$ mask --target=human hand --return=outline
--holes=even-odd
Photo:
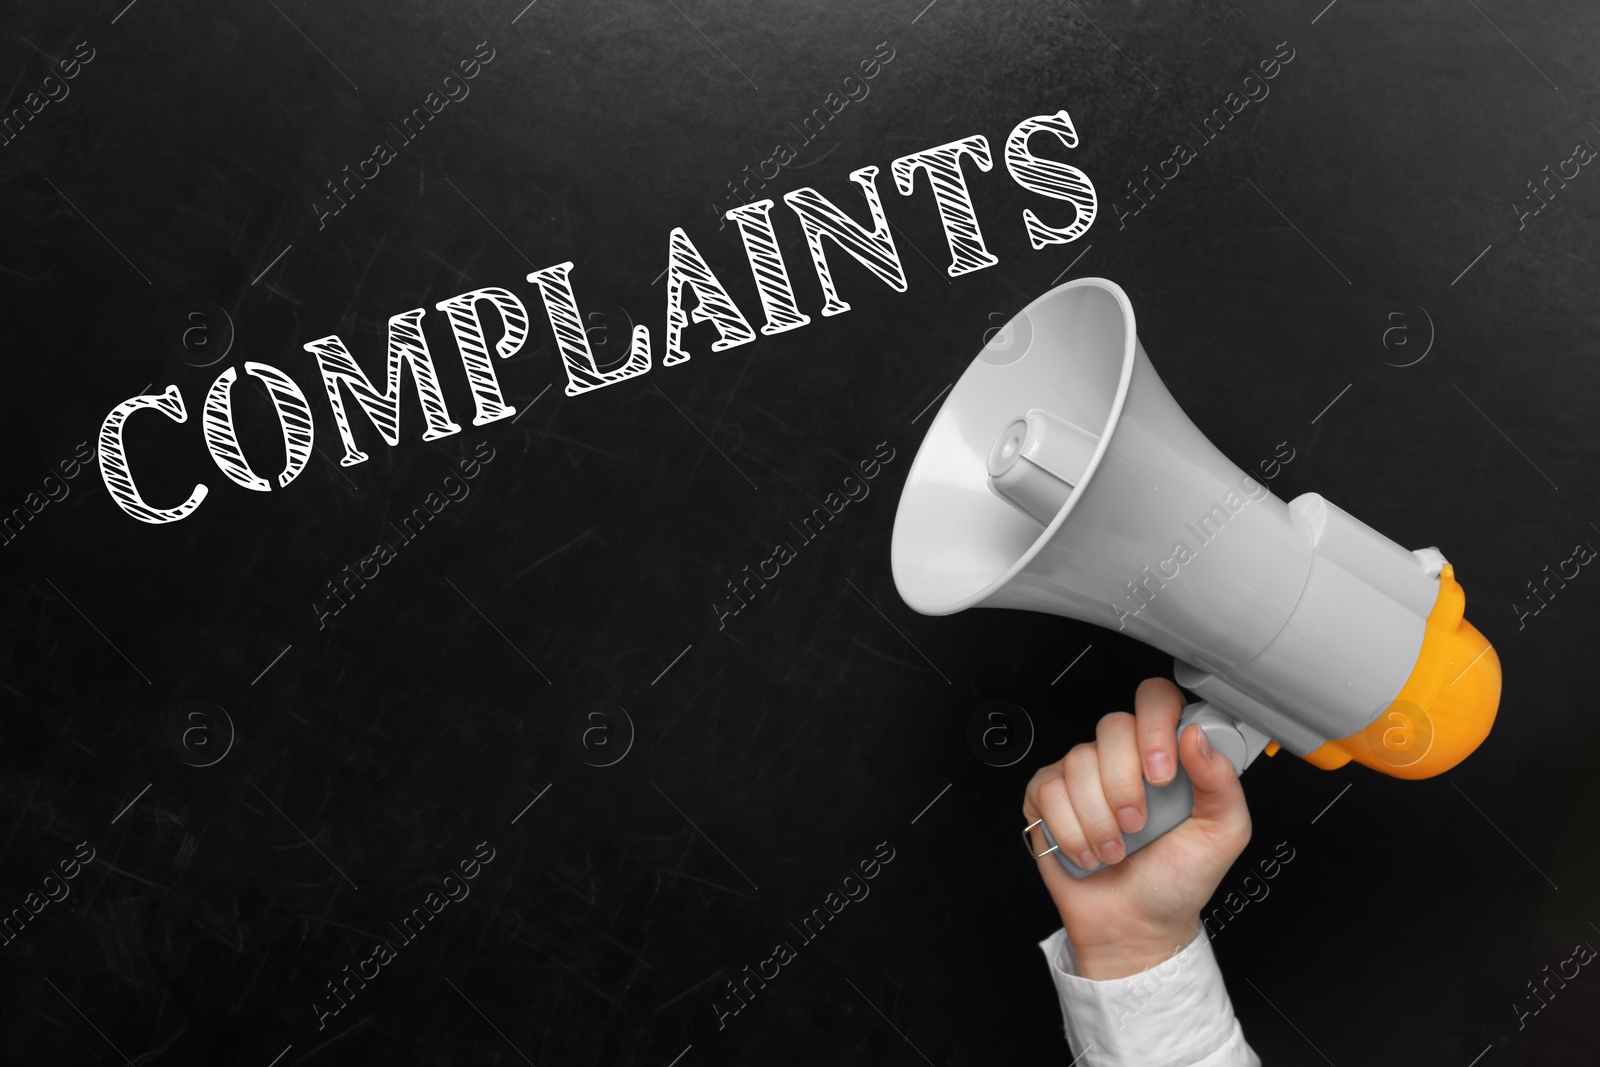
[[[1240,782],[1228,758],[1214,751],[1200,729],[1192,724],[1179,739],[1175,730],[1185,702],[1177,686],[1167,679],[1149,678],[1135,692],[1135,715],[1116,711],[1100,719],[1095,741],[1077,745],[1059,762],[1040,769],[1027,786],[1022,813],[1030,824],[1041,817],[1064,854],[1086,869],[1105,865],[1087,878],[1072,879],[1052,854],[1037,860],[1040,873],[1058,909],[1083,977],[1102,981],[1146,971],[1184,948],[1200,933],[1200,911],[1251,837],[1251,822]],[[1194,813],[1176,828],[1140,849],[1134,860],[1126,857],[1122,834],[1138,831],[1146,821],[1144,779],[1163,786],[1175,777],[1175,752],[1194,785]],[[1030,834],[1035,854],[1046,848],[1039,826]]]

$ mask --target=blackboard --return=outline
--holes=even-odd
[[[1599,940],[1590,669],[1600,577],[1548,578],[1600,533],[1593,492],[1596,197],[1592,10],[1577,3],[1112,4],[951,0],[760,6],[679,0],[309,4],[301,0],[15,6],[5,35],[0,276],[5,295],[4,640],[0,644],[0,906],[30,910],[6,935],[0,1027],[8,1053],[31,1062],[607,1064],[1066,1062],[1060,1015],[1037,943],[1058,921],[1017,838],[1023,785],[1171,660],[1091,624],[1004,610],[923,618],[898,599],[888,565],[896,499],[933,409],[997,325],[1056,282],[1094,274],[1126,289],[1152,362],[1194,423],[1246,470],[1287,453],[1269,487],[1283,499],[1315,489],[1406,547],[1440,546],[1505,667],[1501,715],[1486,745],[1451,774],[1419,783],[1264,759],[1245,776],[1256,830],[1239,872],[1286,841],[1297,859],[1214,939],[1245,1034],[1268,1063],[1574,1063],[1592,1056],[1596,979],[1546,980],[1577,943]],[[679,362],[666,363],[668,237],[679,227],[753,327],[764,319],[730,207],[764,196],[806,325],[719,350],[715,324],[688,319]],[[310,343],[336,335],[380,386],[391,319],[416,309],[455,432],[432,437],[408,368],[392,445],[347,396],[360,462],[349,465]],[[1098,217],[1075,241],[1034,248],[1023,211],[1059,225],[1071,210],[1014,182],[999,155],[1017,123],[1067,111],[1079,144],[1052,150],[1094,182]],[[864,166],[897,237],[905,291],[830,246],[843,312],[829,317],[788,192],[810,187],[865,223]],[[441,301],[494,286],[527,306],[527,339],[493,370],[514,415],[474,425],[473,394]],[[902,196],[893,160],[980,134],[995,160],[964,171],[993,265],[955,277],[926,173]],[[648,328],[652,369],[573,396],[533,273],[565,263],[601,372],[622,368],[631,326]],[[864,862],[877,877],[734,1016],[718,1015],[720,992]],[[171,391],[184,402],[184,422],[145,404],[127,416],[126,459],[144,499],[162,509],[208,492],[181,520],[142,522],[112,498],[100,433],[118,404]],[[1037,732],[1027,759],[995,768],[968,746],[973,710],[997,699],[1025,708]],[[209,455],[201,427],[207,390],[230,367],[237,443],[266,490],[236,484]],[[315,442],[293,481],[266,380],[248,364],[277,369],[306,396]],[[774,578],[729,595],[781,542],[795,549]],[[788,531],[832,494],[848,498],[815,537]]]

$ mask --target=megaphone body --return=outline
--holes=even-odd
[[[1175,656],[1177,682],[1203,699],[1185,710],[1179,729],[1194,721],[1241,772],[1260,752],[1285,750],[1327,770],[1355,761],[1401,778],[1425,778],[1452,767],[1477,747],[1493,723],[1501,689],[1500,663],[1488,641],[1463,617],[1464,595],[1451,566],[1435,547],[1410,552],[1314,492],[1285,502],[1225,457],[1186,417],[1152,367],[1138,339],[1131,305],[1120,287],[1100,278],[1069,281],[1038,298],[995,335],[959,380],[932,422],[902,490],[890,551],[897,590],[912,609],[937,616],[976,606],[1031,610],[1083,620],[1123,632]],[[1178,781],[1148,791],[1149,819],[1125,844],[1130,852],[1182,822],[1192,808],[1192,792],[1180,768]],[[1056,852],[1062,866],[1077,877],[1087,873]]]

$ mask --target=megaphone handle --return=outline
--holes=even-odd
[[[1181,824],[1193,812],[1194,800],[1192,783],[1180,761],[1176,775],[1172,781],[1160,787],[1145,781],[1147,820],[1138,832],[1123,835],[1126,851],[1130,855]],[[1217,751],[1226,755],[1234,764],[1236,772],[1242,771],[1238,757],[1246,756],[1237,727],[1231,719],[1201,701],[1187,706],[1179,720],[1177,731],[1178,737],[1190,723],[1199,723]],[[1040,828],[1047,844],[1064,870],[1073,878],[1083,878],[1102,868],[1087,870],[1072,861],[1058,846],[1047,825],[1041,823]]]

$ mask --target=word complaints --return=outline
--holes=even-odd
[[[422,903],[401,920],[400,926],[388,923],[398,936],[399,948],[408,945],[418,937],[429,921],[443,911],[448,904],[463,902],[471,892],[468,883],[481,873],[481,869],[495,858],[497,852],[485,841],[476,845],[473,857],[459,862],[459,879],[454,872],[441,880],[442,893],[438,890],[428,890]],[[324,1007],[322,1002],[314,1000],[311,1006],[318,1019],[318,1030],[324,1029],[328,1019],[339,1014],[366,984],[380,975],[381,967],[398,957],[397,945],[381,938],[369,956],[357,962],[354,973],[347,963],[337,984],[332,978],[326,982],[334,1007]]]
[[[343,448],[341,466],[353,466],[370,458],[357,444],[346,398],[352,399],[389,447],[399,445],[402,372],[409,367],[426,426],[421,438],[430,442],[462,431],[449,409],[423,328],[424,307],[391,316],[383,388],[378,387],[337,334],[301,346],[314,357]],[[824,318],[849,312],[832,273],[827,248],[845,252],[895,292],[906,292],[908,280],[876,182],[879,167],[868,165],[848,175],[861,192],[870,225],[862,223],[811,187],[783,193],[822,289]],[[1031,207],[1020,212],[1033,250],[1076,241],[1091,227],[1098,207],[1093,183],[1081,169],[1033,150],[1036,139],[1056,147],[1075,148],[1080,140],[1067,111],[1024,118],[1007,135],[1001,155],[1009,177],[1024,189],[1056,203],[1062,217],[1047,221]],[[967,183],[966,167],[989,173],[995,166],[988,139],[977,134],[895,159],[890,167],[900,195],[910,196],[923,173],[950,250],[949,276],[957,278],[1000,262],[987,248]],[[667,236],[666,299],[660,363],[668,368],[690,359],[682,338],[691,323],[708,325],[718,333],[710,351],[721,352],[758,339],[750,321],[683,227],[674,227]],[[472,397],[475,428],[515,416],[517,409],[505,403],[490,352],[484,309],[493,310],[501,328],[492,348],[501,360],[520,352],[531,334],[528,310],[520,297],[504,288],[486,286],[435,303],[448,320]],[[654,366],[651,329],[636,323],[627,356],[609,369],[599,367],[585,331],[567,260],[526,275],[539,292],[566,376],[568,397],[638,377]],[[146,500],[136,483],[125,432],[130,419],[152,412],[180,424],[189,420],[189,409],[178,385],[169,385],[161,392],[124,399],[106,415],[99,432],[100,469],[112,499],[126,514],[142,522],[161,525],[187,518],[205,501],[209,486],[197,482],[186,499],[174,505]],[[771,198],[732,207],[724,216],[735,222],[765,320],[759,331],[768,336],[802,328],[813,320],[799,305],[779,243]],[[281,490],[303,473],[311,454],[315,431],[311,408],[298,382],[273,365],[247,360],[243,370],[265,388],[283,437],[284,466],[274,479]],[[245,457],[234,423],[235,366],[217,376],[201,404],[200,431],[206,450],[225,476],[241,488],[267,493],[274,487]]]
[[[802,547],[816,539],[832,518],[836,518],[850,503],[864,501],[870,492],[869,482],[881,472],[882,466],[895,458],[895,451],[886,440],[875,447],[874,457],[859,461],[860,478],[850,474],[844,477],[838,490],[830,490],[823,499],[821,506],[813,508],[810,514],[800,520],[800,526],[789,523]],[[731,600],[723,602],[712,601],[712,608],[718,619],[718,630],[726,629],[726,619],[738,614],[755,598],[756,592],[781,574],[781,568],[797,558],[798,552],[787,539],[775,545],[771,556],[760,561],[753,573],[748,564],[742,568],[743,576],[736,586],[734,578],[727,581],[727,587],[732,596]]]
[[[828,922],[839,915],[849,903],[864,901],[871,892],[869,884],[897,854],[886,840],[875,847],[873,858],[858,861],[859,877],[855,870],[841,879],[839,890],[830,890],[819,905],[799,921],[801,925],[787,924],[797,933],[802,948],[814,940]],[[782,968],[795,960],[798,954],[792,943],[785,939],[775,945],[771,955],[759,961],[753,970],[748,963],[743,967],[739,984],[732,978],[724,980],[728,999],[711,1002],[711,1008],[717,1016],[720,1030],[725,1028],[727,1019],[740,1013],[767,983],[779,977]]]

